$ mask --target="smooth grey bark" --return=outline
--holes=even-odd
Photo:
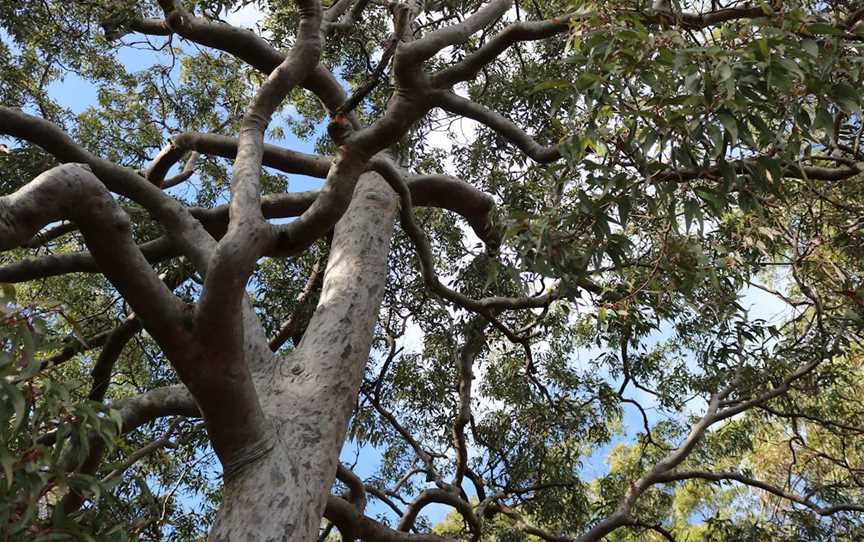
[[[257,363],[252,363],[253,376],[269,426],[269,450],[251,450],[247,453],[260,455],[245,465],[226,466],[225,495],[210,541],[258,540],[263,541],[313,540],[317,534],[329,491],[335,479],[338,457],[363,376],[387,276],[387,258],[397,210],[397,197],[378,174],[367,173],[360,177],[351,205],[336,226],[320,300],[302,341],[295,351],[284,357],[272,356],[264,341],[262,351],[256,344]]]
[[[316,0],[299,0],[302,19],[298,42],[287,58],[254,33],[193,15],[173,0],[159,0],[166,20],[143,19],[131,29],[147,34],[176,34],[199,44],[229,52],[270,76],[244,119],[239,141],[233,142],[217,136],[185,136],[203,152],[236,157],[231,202],[227,209],[187,209],[158,188],[183,180],[183,174],[165,183],[164,175],[182,154],[181,135],[144,177],[90,154],[49,123],[0,106],[0,131],[39,144],[60,160],[80,162],[90,167],[64,166],[46,174],[20,193],[0,200],[0,249],[29,244],[45,220],[72,219],[82,230],[93,255],[67,255],[45,262],[69,272],[83,268],[103,271],[141,316],[143,325],[163,347],[186,385],[159,389],[119,404],[126,430],[155,417],[178,414],[205,417],[212,442],[225,468],[225,498],[211,540],[313,540],[326,502],[333,523],[347,524],[365,540],[435,540],[388,529],[361,515],[363,509],[329,495],[348,421],[359,389],[386,280],[386,262],[398,198],[375,172],[360,174],[373,165],[401,197],[403,227],[417,246],[429,290],[464,308],[493,317],[496,310],[547,306],[556,296],[472,300],[444,286],[435,275],[427,239],[411,215],[412,206],[427,203],[480,219],[471,225],[486,233],[491,200],[442,176],[410,179],[378,154],[401,137],[434,106],[481,122],[540,163],[559,159],[557,147],[545,147],[505,116],[451,92],[453,84],[473,78],[509,46],[567,32],[570,17],[511,24],[462,61],[431,75],[423,64],[444,48],[465,42],[472,34],[492,24],[512,7],[512,0],[493,0],[459,23],[425,34],[397,31],[392,73],[397,89],[384,114],[365,129],[350,115],[331,114],[338,132],[336,161],[264,145],[263,132],[275,107],[296,84],[313,91],[332,114],[342,111],[347,97],[334,76],[317,62],[323,36],[359,17],[368,1],[340,0],[323,14]],[[265,254],[296,254],[329,232],[340,216],[318,308],[298,349],[288,357],[274,357],[244,292],[253,264]],[[769,393],[714,414],[695,427],[691,438],[637,482],[620,509],[579,540],[596,540],[633,521],[627,515],[638,497],[656,483],[687,478],[732,479],[733,473],[674,472],[710,424],[787,392],[792,381],[816,365],[805,367]],[[205,277],[205,288],[194,316],[174,298],[164,301],[163,285],[146,263],[183,253]],[[261,197],[259,165],[269,161],[328,178],[320,192]],[[165,227],[166,237],[138,247],[132,243],[128,220],[106,189],[131,198]],[[446,490],[425,490],[406,510],[401,526],[406,532],[427,502],[447,502],[460,511],[478,535],[480,529],[468,501]],[[466,476],[477,484],[466,462],[464,429],[470,414],[470,364],[463,360],[460,415],[453,433],[459,455],[455,487]],[[692,29],[738,18],[764,16],[761,8],[724,9],[704,15],[678,14],[679,24]],[[833,180],[859,174],[857,167],[804,169],[794,165],[786,174]],[[714,170],[702,169],[658,173],[651,181],[703,177]],[[272,230],[265,220],[273,213],[299,213],[300,219]],[[409,0],[397,12],[415,17],[424,5]],[[31,262],[9,275],[19,277],[37,267]],[[645,22],[667,22],[667,15],[646,16]]]

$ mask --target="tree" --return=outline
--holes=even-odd
[[[4,527],[7,538],[36,540],[72,537],[190,539],[209,529],[209,540],[311,540],[338,532],[343,540],[433,541],[458,539],[659,540],[690,533],[721,539],[859,540],[862,534],[861,343],[864,313],[861,87],[864,76],[864,11],[853,2],[675,2],[660,9],[638,0],[511,2],[248,1],[66,2],[0,2],[0,133],[9,138],[0,157],[0,241],[7,330],[4,340]],[[76,114],[60,105],[50,86],[66,76],[96,85],[96,103]],[[379,472],[364,480],[338,459],[346,439],[382,452]],[[433,503],[454,509],[463,524],[430,531],[421,514]],[[255,31],[225,22],[226,13],[252,6],[266,14]],[[584,471],[617,435],[625,439],[600,477]],[[784,316],[768,321],[745,306],[757,292]],[[317,191],[288,191],[288,174],[324,179]],[[315,142],[315,154],[284,147],[288,134]],[[221,481],[207,475],[208,446],[218,459]],[[195,504],[175,497],[180,487],[200,491]],[[366,512],[372,498],[388,512]]]

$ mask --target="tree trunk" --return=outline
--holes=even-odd
[[[296,350],[286,357],[267,357],[258,345],[248,348],[247,355],[254,355],[259,363],[249,360],[254,372],[256,386],[270,427],[269,449],[246,450],[247,463],[226,468],[223,503],[210,536],[211,541],[311,541],[316,539],[325,504],[335,477],[338,458],[363,377],[375,325],[387,278],[387,260],[397,208],[397,197],[379,175],[369,172],[360,177],[353,201],[336,227],[320,300],[302,341]]]

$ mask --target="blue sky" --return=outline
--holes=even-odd
[[[49,93],[60,105],[79,115],[88,108],[97,104],[97,87],[90,82],[68,72],[63,79],[52,83],[49,87]],[[375,474],[380,464],[381,453],[370,446],[360,447],[348,441],[341,455],[342,461],[349,465],[356,464],[354,471],[363,478],[369,478]],[[166,56],[149,50],[123,48],[118,55],[119,59],[129,71],[147,69],[158,63],[167,65]],[[267,141],[293,150],[310,153],[314,152],[312,140],[299,140],[287,129],[284,138],[278,141]],[[322,180],[293,174],[289,179],[291,191],[302,191],[321,187]],[[434,523],[443,518],[449,510],[439,505],[427,506],[425,516]],[[366,513],[371,516],[389,513],[389,508],[372,499]],[[195,508],[199,503],[197,495],[180,495],[189,507]],[[216,475],[221,472],[218,462],[214,460],[211,464],[200,466]],[[179,63],[174,69],[173,76],[175,80],[179,79]],[[196,179],[192,178],[188,183],[195,183]]]
[[[95,86],[72,74],[67,74],[64,80],[53,83],[49,89],[50,94],[63,106],[78,114],[96,103],[97,90]],[[606,455],[613,445],[620,442],[632,442],[633,435],[642,428],[642,417],[634,407],[624,404],[624,421],[625,431],[609,445],[601,447],[584,463],[583,472],[589,478],[602,475],[608,471],[605,461]],[[379,468],[381,453],[369,446],[359,448],[353,443],[348,442],[341,456],[343,462],[350,465],[356,463],[355,472],[363,478],[373,476]],[[783,305],[773,296],[756,289],[749,289],[743,293],[742,305],[750,311],[751,318],[772,319],[783,310]],[[152,51],[123,48],[118,57],[129,70],[136,70],[150,67],[155,63],[167,63],[166,57]],[[278,144],[297,151],[313,152],[312,141],[299,140],[286,130],[286,136]],[[290,176],[291,190],[306,190],[319,187],[322,181],[301,176]],[[231,18],[233,23],[253,27],[258,15],[251,6]],[[631,390],[632,396],[647,406],[648,415],[652,423],[662,418],[662,414],[656,409],[651,397],[643,393],[635,396]],[[451,509],[438,505],[425,508],[425,515],[433,524],[443,518]],[[371,498],[367,515],[389,514],[389,509]],[[416,350],[422,337],[413,331],[410,348]],[[585,351],[577,354],[583,361],[596,353]],[[188,504],[195,506],[194,496],[187,496]],[[174,68],[174,78],[179,77],[179,66]],[[661,334],[655,340],[660,341],[667,338]],[[218,464],[213,464],[211,468],[218,469]]]

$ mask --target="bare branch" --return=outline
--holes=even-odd
[[[102,478],[102,482],[106,483],[121,476],[127,470],[140,460],[150,455],[163,448],[168,448],[173,447],[170,438],[183,420],[178,418],[172,422],[162,437],[155,439],[128,456],[121,464],[117,466],[108,474]]]
[[[411,534],[391,529],[380,522],[360,514],[354,506],[345,500],[334,496],[329,496],[324,516],[334,523],[340,531],[344,540],[360,539],[365,541],[386,542],[457,542],[456,540],[433,535]]]
[[[653,523],[651,524],[639,521],[632,521],[625,524],[629,526],[653,531],[657,533],[669,542],[676,542],[676,539],[670,531],[658,523]]]
[[[500,114],[472,101],[448,91],[437,91],[432,94],[432,98],[435,105],[447,111],[476,121],[486,126],[510,142],[535,161],[539,163],[549,163],[558,160],[561,156],[560,151],[555,147],[546,147],[540,144],[514,123]]]
[[[91,372],[93,381],[88,398],[101,403],[104,399],[110,381],[113,368],[125,346],[141,329],[141,321],[133,314],[127,318],[109,334]]]
[[[751,7],[747,6],[722,9],[701,14],[697,13],[685,13],[677,14],[659,13],[641,14],[644,23],[653,25],[662,24],[668,24],[679,25],[686,29],[697,30],[735,20],[759,18],[770,16],[772,12],[762,7]]]
[[[726,419],[767,402],[786,393],[790,390],[793,383],[811,372],[824,360],[817,359],[800,367],[794,372],[788,376],[777,386],[752,399],[743,401],[724,409],[717,414],[718,420]]]
[[[477,50],[468,55],[459,63],[444,69],[433,75],[431,79],[432,85],[437,88],[448,88],[459,82],[470,80],[477,76],[484,67],[497,58],[508,48],[519,42],[539,40],[564,33],[570,28],[570,23],[574,15],[567,15],[542,21],[522,21],[508,25]]]
[[[495,506],[496,509],[515,522],[517,528],[521,530],[527,534],[535,536],[547,542],[574,542],[574,539],[566,536],[550,533],[528,523],[518,511],[508,506],[499,504]]]
[[[270,349],[275,352],[291,338],[295,348],[299,343],[312,312],[311,297],[316,290],[320,290],[323,283],[324,267],[323,262],[319,260],[314,265],[306,284],[297,299],[296,307],[289,319],[285,322],[276,335],[269,343]]]
[[[485,329],[488,325],[488,321],[482,317],[476,317],[468,323],[465,342],[459,354],[458,363],[458,384],[459,402],[458,413],[454,421],[453,432],[453,444],[456,451],[456,465],[454,479],[450,484],[454,487],[461,487],[465,473],[468,468],[468,448],[465,435],[465,428],[471,420],[471,399],[474,361],[481,352],[486,342]]]
[[[480,523],[478,519],[475,515],[469,502],[460,498],[457,494],[439,489],[426,489],[419,494],[404,512],[399,522],[397,529],[404,532],[409,531],[413,526],[419,513],[428,505],[434,503],[447,505],[453,507],[466,521],[472,533],[479,538],[480,528]]]
[[[75,143],[57,126],[47,121],[26,114],[18,110],[0,106],[0,133],[23,139],[37,144],[62,162],[84,163],[88,165],[99,180],[111,191],[125,196],[140,204],[167,229],[175,245],[180,246],[183,253],[189,257],[199,270],[206,269],[210,251],[215,243],[194,218],[186,212],[183,205],[169,196],[135,172],[94,156]]]
[[[435,272],[431,248],[425,234],[413,219],[411,194],[399,171],[390,161],[376,161],[376,169],[380,172],[399,196],[401,202],[400,217],[403,228],[414,244],[417,251],[425,284],[434,292],[444,298],[464,308],[483,315],[495,321],[491,311],[509,309],[539,308],[546,306],[556,298],[554,292],[531,297],[489,297],[477,300],[468,297],[445,286],[438,278]]]
[[[829,516],[844,512],[864,512],[864,504],[841,504],[829,506],[822,506],[808,498],[790,492],[762,481],[734,472],[714,472],[693,470],[687,471],[669,472],[658,477],[657,482],[666,483],[694,479],[699,479],[714,482],[733,481],[768,492],[776,496],[803,506],[822,516]]]
[[[166,349],[179,348],[187,343],[188,337],[182,330],[181,322],[185,319],[185,307],[158,277],[131,238],[131,222],[103,185],[85,165],[69,164],[52,168],[11,195],[0,197],[0,250],[13,248],[30,238],[46,224],[65,219],[75,222],[81,230],[93,256],[100,268],[139,315],[145,327]]]
[[[403,43],[397,50],[395,59],[398,64],[419,69],[420,65],[446,47],[462,43],[468,40],[470,36],[491,24],[505,14],[512,5],[512,0],[493,0],[461,22],[432,32],[417,40],[407,43]]]

